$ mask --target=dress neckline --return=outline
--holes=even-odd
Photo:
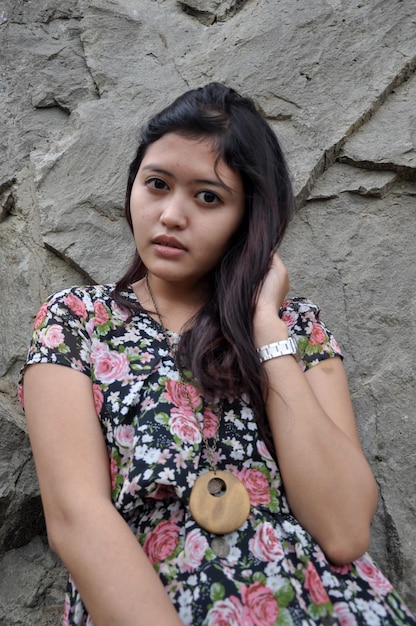
[[[152,325],[158,332],[162,332],[165,330],[169,337],[171,337],[173,343],[177,343],[181,334],[169,329],[164,329],[160,322],[153,318],[153,316],[148,313],[141,304],[131,284],[129,284],[123,291],[127,296],[129,300],[133,301],[140,306],[140,310],[134,312],[133,316],[138,315],[144,317],[150,321]]]

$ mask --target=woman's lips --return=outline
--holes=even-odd
[[[186,250],[186,248],[180,241],[173,237],[163,235],[155,238],[152,243],[153,243],[156,253],[160,256],[164,258],[177,258],[183,255]]]

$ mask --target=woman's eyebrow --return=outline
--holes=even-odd
[[[228,186],[219,179],[214,180],[208,179],[196,179],[195,182],[199,184],[207,184],[207,185],[219,187],[228,191],[230,191],[234,192],[234,190]]]
[[[143,166],[142,171],[149,170],[154,171],[154,172],[170,176],[171,178],[175,178],[175,176],[170,172],[164,169],[152,164],[148,164],[148,165]]]
[[[230,187],[218,178],[219,179],[195,179],[195,182],[199,184],[205,184],[221,188],[232,193],[238,193],[234,189]],[[150,163],[150,164],[143,166],[142,171],[150,170],[156,173],[162,174],[170,177],[175,180],[175,175],[167,170],[161,168],[156,165]]]

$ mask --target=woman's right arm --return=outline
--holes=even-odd
[[[111,483],[108,457],[104,439],[94,405],[90,378],[84,374],[64,366],[53,364],[34,364],[27,368],[24,378],[24,398],[26,418],[40,487],[50,545],[67,567],[96,626],[138,626],[152,624],[159,626],[183,626],[159,578],[138,541],[111,501]]]

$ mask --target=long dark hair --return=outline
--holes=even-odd
[[[203,87],[186,92],[148,122],[142,133],[136,156],[130,166],[125,201],[126,217],[132,231],[130,196],[135,178],[148,146],[170,132],[194,138],[209,137],[218,155],[217,163],[221,160],[241,175],[245,196],[245,213],[242,223],[233,238],[230,248],[214,271],[210,282],[211,290],[204,304],[182,333],[177,352],[177,361],[182,369],[189,368],[201,391],[208,397],[220,396],[233,397],[247,394],[256,417],[260,431],[270,448],[271,440],[265,410],[266,377],[258,359],[252,337],[252,320],[258,293],[270,265],[272,253],[280,243],[289,221],[293,205],[292,187],[284,157],[275,133],[257,110],[253,101],[218,83],[211,83]],[[114,296],[119,305],[133,307],[122,295],[122,290],[145,275],[146,269],[136,250],[132,264],[116,286]]]

